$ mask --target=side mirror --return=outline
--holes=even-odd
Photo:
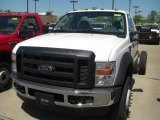
[[[48,33],[49,31],[49,27],[47,25],[43,25],[42,30],[44,34]]]
[[[24,38],[28,37],[30,37],[28,38],[33,37],[33,29],[26,29],[24,30],[20,30],[19,32],[19,36],[20,38]]]
[[[137,32],[130,32],[130,40],[131,42],[136,41],[138,36],[137,37]]]

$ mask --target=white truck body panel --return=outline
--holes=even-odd
[[[47,34],[35,37],[29,40],[23,42],[19,44],[14,48],[13,53],[16,53],[16,51],[19,47],[20,46],[26,46],[39,47],[58,48],[72,49],[87,50],[92,51],[94,52],[96,56],[95,61],[106,61],[107,63],[111,50],[118,45],[123,43],[124,39],[118,37],[113,35],[100,34],[96,34],[74,33],[50,33],[48,34]]]

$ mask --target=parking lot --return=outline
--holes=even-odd
[[[147,51],[148,55],[147,66],[147,71],[145,76],[134,75],[135,83],[132,93],[130,110],[130,114],[128,120],[160,120],[160,86],[159,88],[160,82],[160,53],[159,55],[160,50],[160,46],[158,45],[140,45],[139,47],[141,51]],[[16,95],[15,91],[11,88],[10,90],[0,93],[0,120],[38,120],[36,119],[45,120],[73,120],[77,119],[75,115],[73,118],[72,116],[55,113],[53,111],[41,109],[35,106],[23,103]],[[104,116],[100,116],[95,117],[88,117],[86,118],[85,119],[90,120],[104,120],[107,118]],[[85,118],[79,118],[78,119],[83,119]]]

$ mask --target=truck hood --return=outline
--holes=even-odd
[[[41,47],[57,48],[72,49],[87,50],[92,51],[94,52],[96,56],[95,60],[98,61],[108,61],[109,57],[110,54],[113,48],[122,41],[122,38],[118,38],[117,36],[111,35],[101,34],[97,34],[73,33],[50,33],[48,34],[47,34],[39,36],[32,38],[29,40],[17,44],[13,51],[13,53],[16,53],[16,51],[20,46],[24,46]]]

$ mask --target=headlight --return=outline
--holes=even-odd
[[[96,74],[95,72],[96,76],[95,81],[95,86],[100,87],[113,86],[114,79],[116,70],[116,64],[115,62],[111,62],[109,63],[96,63]]]
[[[11,63],[12,68],[12,72],[15,72],[13,73],[17,72],[16,61],[16,54],[12,54],[11,59],[12,57],[12,65]]]

